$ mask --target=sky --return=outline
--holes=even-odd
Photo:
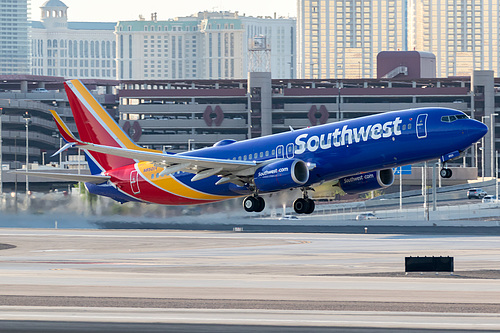
[[[188,16],[205,10],[212,11],[238,11],[240,15],[246,14],[248,16],[274,16],[275,11],[277,16],[296,17],[296,0],[186,0],[182,1],[170,0],[142,0],[138,1],[116,0],[62,0],[68,7],[68,21],[79,22],[111,22],[131,20],[138,20],[141,14],[145,19],[149,20],[152,13],[156,12],[158,16],[158,20],[166,20],[177,17]],[[31,18],[35,21],[40,21],[40,8],[47,0],[31,0]]]

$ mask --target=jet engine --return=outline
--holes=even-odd
[[[372,172],[355,175],[339,179],[339,184],[341,188],[345,193],[350,194],[354,194],[366,192],[374,190],[386,188],[392,185],[394,181],[394,173],[392,169],[385,169]]]
[[[260,167],[254,174],[254,182],[256,187],[259,191],[266,192],[274,191],[301,186],[309,180],[309,170],[307,165],[304,161],[297,159],[287,159],[285,160],[279,160]]]

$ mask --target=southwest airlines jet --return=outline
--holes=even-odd
[[[308,193],[315,185],[326,181],[337,180],[340,187],[347,193],[359,193],[389,187],[394,181],[393,168],[418,162],[441,159],[445,166],[440,172],[441,176],[447,178],[451,177],[451,170],[445,167],[447,162],[458,157],[469,147],[487,134],[487,127],[482,123],[472,119],[460,111],[444,108],[422,108],[390,112],[353,119],[237,142],[233,140],[223,140],[207,148],[175,154],[142,148],[134,143],[108,114],[79,80],[65,82],[65,87],[79,134],[78,140],[53,110],[52,113],[61,134],[67,142],[56,154],[72,147],[80,148],[85,151],[92,175],[75,175],[33,172],[28,174],[67,180],[84,181],[88,192],[109,197],[121,203],[132,201],[170,205],[185,205],[204,204],[244,196],[243,207],[247,212],[260,212],[266,207],[262,194],[296,188],[302,190],[302,197],[296,199],[293,204],[295,212],[308,215],[313,212],[315,207],[314,201],[308,197]]]

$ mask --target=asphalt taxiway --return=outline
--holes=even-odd
[[[55,330],[64,327],[76,332],[91,331],[120,331],[121,325],[129,324],[137,331],[232,331],[242,332],[257,327],[263,332],[324,331],[368,332],[377,329],[397,332],[412,329],[428,332],[452,330],[459,331],[500,331],[500,236],[464,236],[376,234],[314,234],[203,232],[152,230],[90,230],[0,229],[0,273],[0,327],[19,332]],[[455,260],[455,275],[429,273],[404,275],[404,260],[405,256],[453,256]]]

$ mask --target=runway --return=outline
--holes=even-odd
[[[376,329],[398,332],[413,329],[424,332],[451,330],[460,331],[500,331],[500,236],[457,236],[377,234],[268,234],[194,231],[134,230],[90,230],[0,229],[0,274],[0,328],[9,327],[18,332],[45,331],[41,328],[70,328],[73,332],[95,331],[112,332],[125,331],[121,325],[128,322],[138,331],[206,332],[255,331],[256,326],[263,332],[324,332],[372,332]],[[404,274],[404,257],[425,256],[455,256],[455,274]]]

